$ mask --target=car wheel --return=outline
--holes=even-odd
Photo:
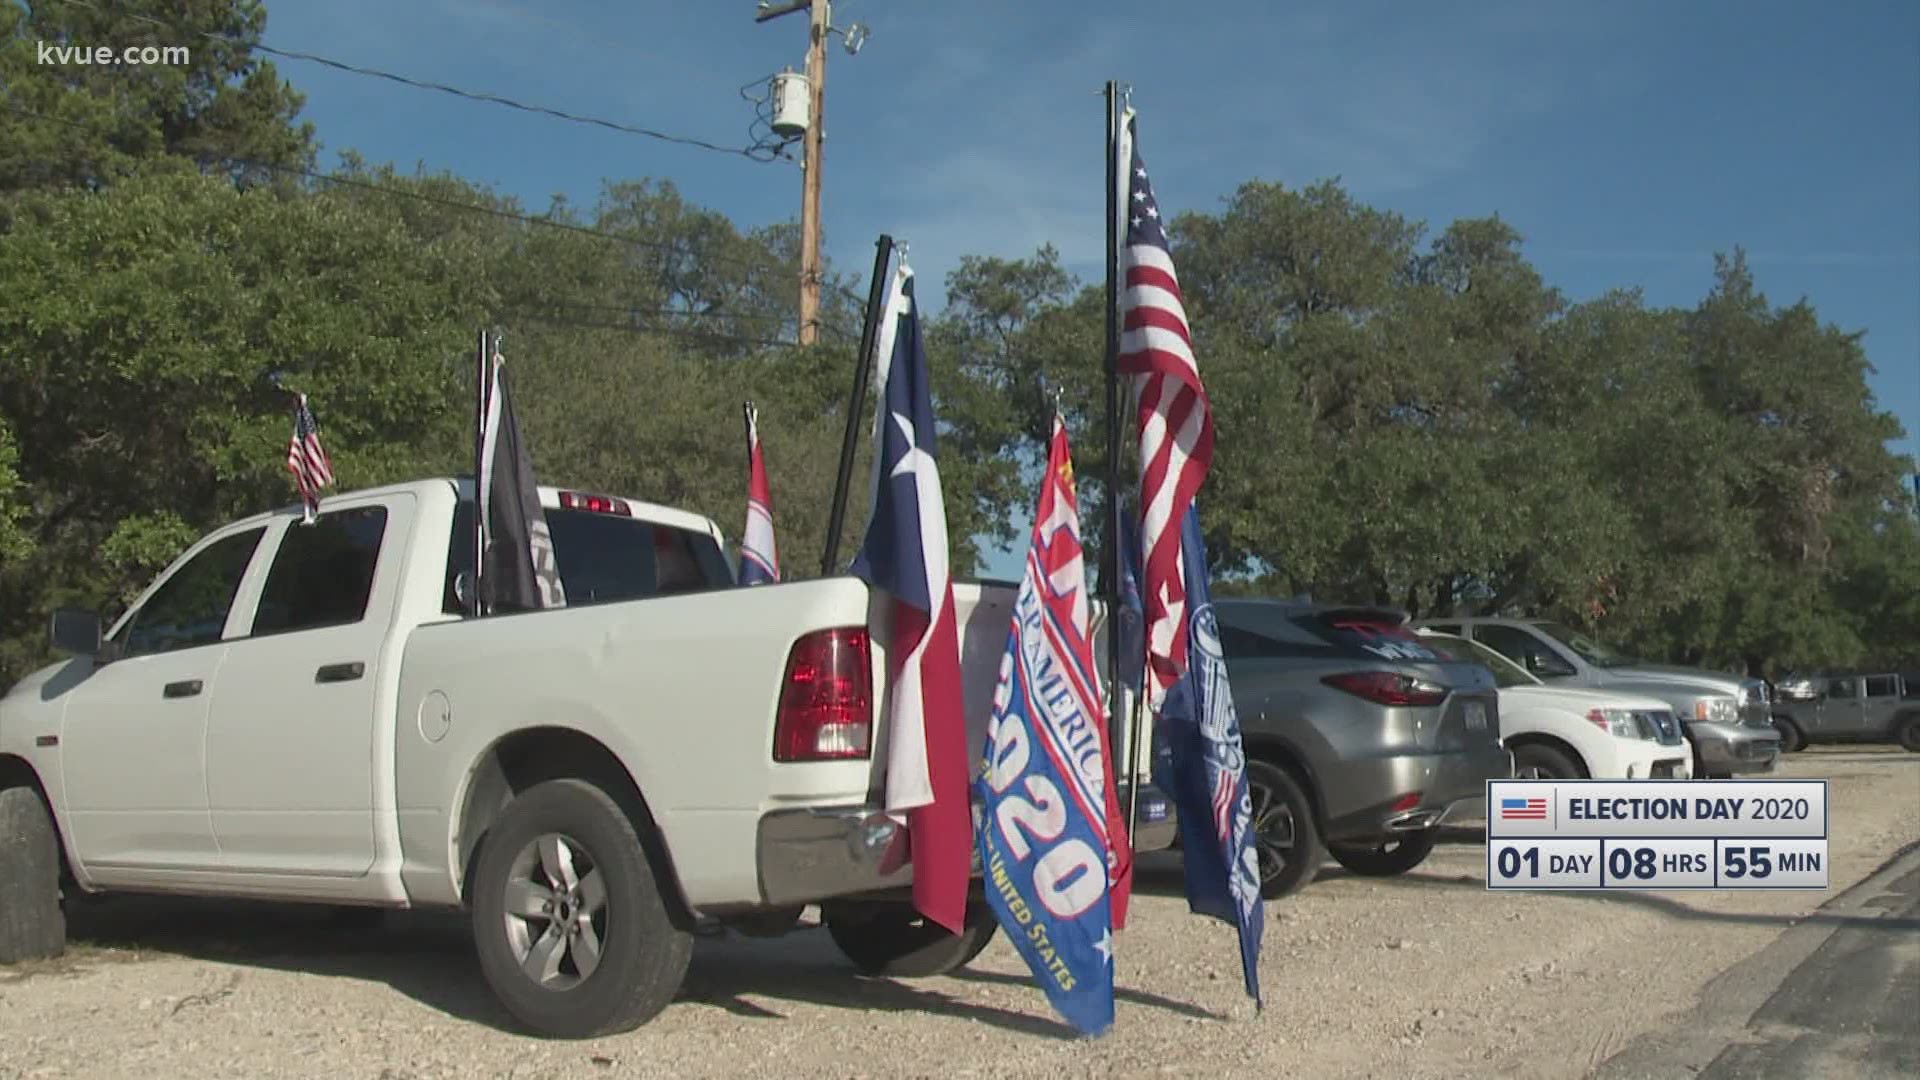
[[[631,1030],[658,1014],[679,990],[691,957],[692,935],[674,925],[634,825],[609,794],[585,780],[559,779],[539,783],[511,801],[486,836],[473,883],[473,928],[483,975],[510,1014],[537,1034],[566,1038],[587,1038]]]
[[[909,978],[930,977],[955,971],[979,955],[990,942],[999,925],[991,907],[984,903],[969,903],[963,918],[962,932],[955,934],[921,914],[910,902],[852,901],[822,904],[822,918],[832,941],[860,972],[866,975]]]
[[[65,919],[61,904],[59,843],[51,817],[38,792],[31,787],[18,786],[0,790],[0,965],[54,957],[64,952],[66,939]]]
[[[1782,753],[1797,752],[1806,746],[1806,738],[1794,722],[1783,717],[1776,716],[1771,723],[1780,736],[1780,748]]]
[[[1587,775],[1574,758],[1554,747],[1538,744],[1524,744],[1514,751],[1514,778],[1525,780],[1567,780],[1583,778]]]
[[[1261,878],[1261,897],[1270,901],[1290,894],[1312,879],[1324,859],[1310,801],[1295,779],[1285,769],[1267,762],[1250,760],[1246,764],[1252,810],[1251,817]]]
[[[1360,845],[1329,843],[1328,848],[1335,859],[1347,870],[1360,876],[1379,877],[1395,876],[1408,872],[1424,861],[1432,851],[1437,839],[1438,827],[1418,831],[1392,834],[1374,843]]]
[[[1906,715],[1898,730],[1898,737],[1901,746],[1909,751],[1920,752],[1920,713]]]

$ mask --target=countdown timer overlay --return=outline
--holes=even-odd
[[[1487,784],[1487,888],[1528,890],[1825,889],[1828,885],[1828,786],[1825,780],[1526,781],[1494,779]]]

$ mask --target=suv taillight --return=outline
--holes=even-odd
[[[862,628],[838,628],[810,633],[793,644],[786,666],[776,720],[773,754],[776,761],[793,762],[868,758],[871,748],[872,719],[869,636]]]
[[[1448,692],[1447,687],[1394,672],[1371,671],[1347,673],[1325,676],[1321,681],[1325,684],[1379,704],[1391,706],[1423,706],[1438,705],[1444,701]]]

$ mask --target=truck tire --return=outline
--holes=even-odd
[[[1897,734],[1900,745],[1905,749],[1912,752],[1920,752],[1920,711],[1901,715],[1897,720]]]
[[[1248,759],[1246,768],[1252,805],[1252,823],[1261,878],[1261,898],[1268,900],[1278,899],[1299,889],[1317,874],[1324,857],[1310,799],[1287,770],[1270,762]]]
[[[39,793],[31,787],[17,786],[0,790],[0,965],[59,956],[65,950],[66,928],[61,902],[61,869],[59,845],[53,822]]]
[[[1780,736],[1780,748],[1782,753],[1792,753],[1804,749],[1807,741],[1796,723],[1787,717],[1775,715],[1772,720],[1772,725]]]
[[[1406,873],[1425,861],[1435,845],[1438,831],[1436,827],[1412,832],[1397,833],[1370,844],[1328,844],[1329,851],[1342,867],[1357,875],[1372,877],[1389,877]]]
[[[833,942],[861,973],[872,976],[919,978],[946,974],[967,964],[988,946],[998,928],[997,918],[986,903],[968,903],[961,933],[955,934],[922,916],[909,902],[857,902],[823,903],[821,916]]]
[[[1535,743],[1524,743],[1514,752],[1514,776],[1519,779],[1538,779],[1561,780],[1581,779],[1587,776],[1579,762],[1553,747]]]
[[[536,1034],[559,1038],[589,1038],[631,1030],[657,1015],[680,989],[692,952],[692,935],[674,925],[633,823],[605,790],[579,779],[556,779],[534,785],[508,804],[483,841],[471,891],[476,948],[485,978],[510,1015]]]

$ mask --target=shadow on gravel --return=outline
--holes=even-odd
[[[294,973],[375,982],[450,1016],[515,1034],[522,1033],[487,988],[473,952],[468,922],[463,915],[437,912],[335,912],[315,906],[126,895],[76,905],[69,911],[69,941],[74,953],[109,949],[147,955],[166,955]],[[939,990],[945,979],[897,980],[859,977],[821,929],[803,929],[780,939],[760,940],[732,936],[696,938],[694,957],[676,1004],[705,1004],[745,1018],[783,1020],[786,1014],[768,1002],[788,1002],[859,1011],[924,1011],[965,1018],[1007,1031],[1064,1039],[1078,1038],[1076,1030],[1045,1015],[961,1000]],[[1147,992],[1116,987],[1118,999],[1187,1016],[1225,1019],[1205,1009]],[[951,977],[973,983],[1033,987],[1030,978],[964,970]]]
[[[282,971],[382,983],[423,1004],[456,1017],[509,1031],[515,1027],[485,984],[472,948],[470,932],[465,917],[447,913],[348,911],[338,914],[317,906],[124,895],[75,905],[68,913],[68,937],[72,945],[161,954]]]

